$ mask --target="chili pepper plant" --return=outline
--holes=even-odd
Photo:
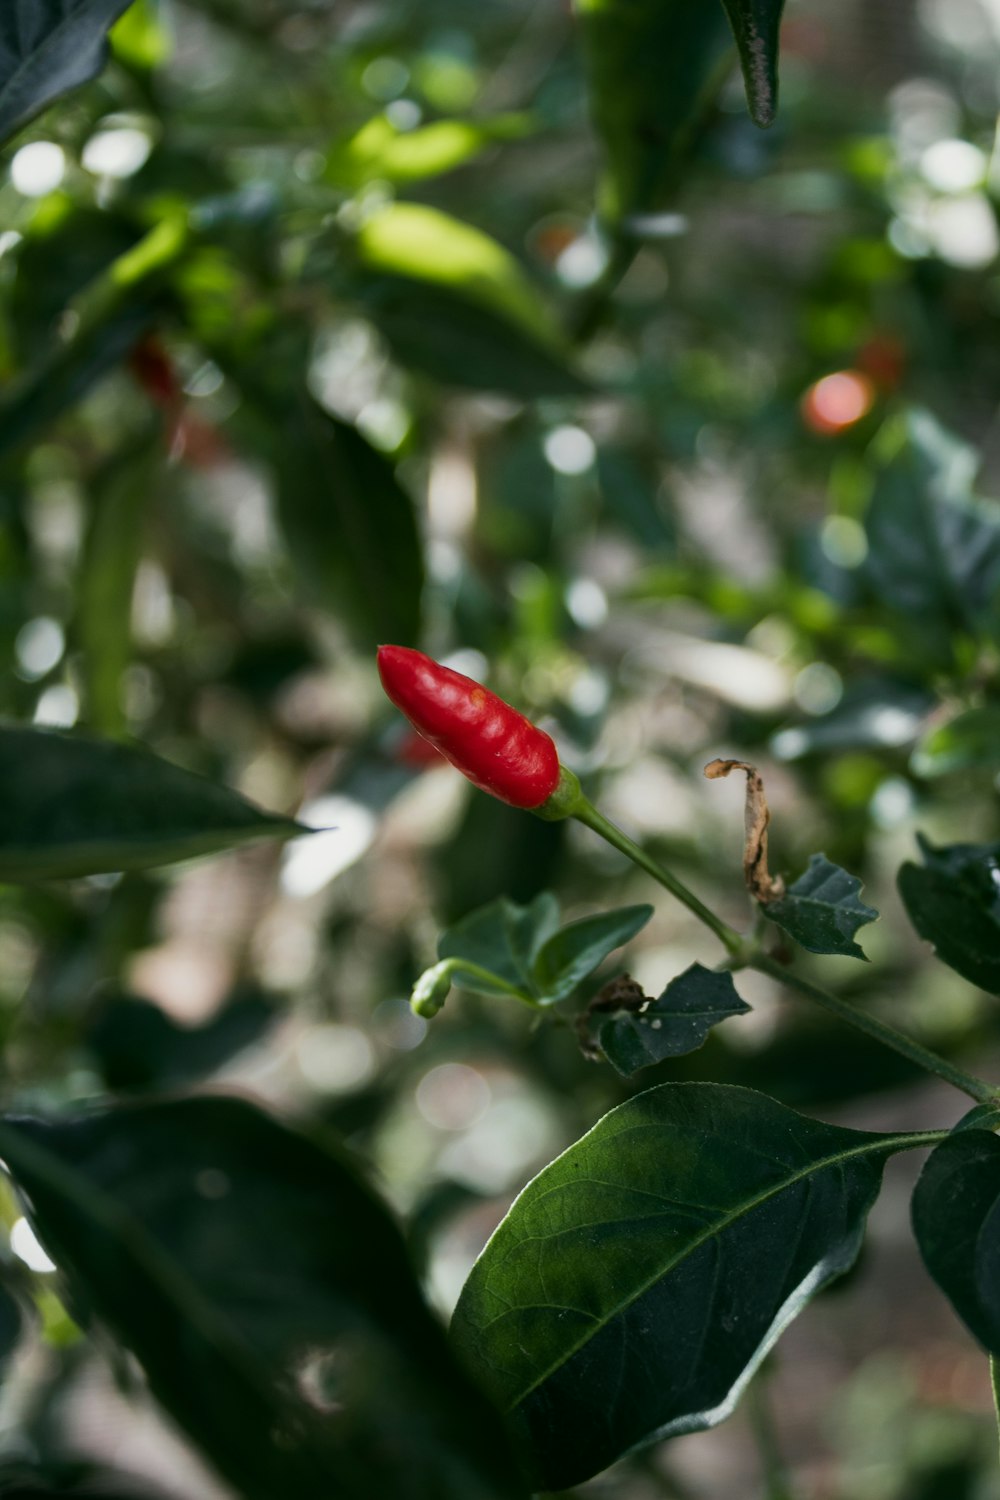
[[[177,1500],[526,1500],[532,1495],[792,1500],[994,1500],[1000,1493],[991,1393],[1000,1351],[1000,823],[1000,460],[997,445],[999,33],[986,1],[658,0],[333,5],[325,0],[3,0],[0,24],[0,676],[0,1495]]]

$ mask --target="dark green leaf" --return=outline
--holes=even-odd
[[[10,1119],[0,1127],[0,1153],[26,1198],[36,1231],[65,1277],[74,1308],[108,1327],[140,1360],[155,1396],[242,1496],[255,1500],[295,1495],[298,1500],[361,1500],[380,1493],[408,1500],[498,1500],[518,1494],[495,1418],[456,1370],[442,1332],[421,1301],[398,1230],[346,1163],[315,1141],[286,1129],[244,1101],[207,1098],[100,1112],[57,1123]]]
[[[778,89],[778,57],[780,25],[785,0],[723,0],[736,39],[750,112],[755,124],[765,128],[772,123],[777,109]]]
[[[636,905],[598,914],[567,925],[548,939],[538,953],[533,966],[533,977],[537,990],[547,1004],[567,997],[585,977],[594,972],[612,951],[630,940],[649,920],[653,913],[653,906]]]
[[[1000,1139],[990,1130],[963,1124],[935,1148],[925,1164],[913,1196],[912,1210],[914,1231],[927,1268],[973,1334],[991,1353],[1000,1353]]]
[[[859,928],[877,919],[879,913],[857,899],[863,883],[828,860],[824,854],[812,855],[806,872],[790,886],[784,896],[762,907],[766,915],[809,952],[852,956],[865,960],[867,956],[853,938]]]
[[[977,461],[973,451],[944,431],[927,413],[916,411],[891,427],[882,442],[887,458],[878,472],[867,518],[869,576],[879,600],[908,618],[914,637],[940,657],[940,637],[961,628],[973,634],[995,634],[1000,624],[1000,504],[975,498],[971,489]]]
[[[576,0],[588,79],[591,112],[604,148],[606,165],[603,204],[606,215],[614,221],[658,206],[691,154],[699,125],[722,80],[731,42],[723,11],[717,4],[686,0]]]
[[[610,1014],[594,1011],[592,1029],[598,1045],[618,1072],[627,1077],[666,1058],[690,1053],[702,1045],[712,1027],[731,1016],[748,1012],[751,1008],[739,997],[730,973],[712,971],[696,963],[670,982],[658,998],[637,1008],[623,1008]]]
[[[935,726],[922,738],[913,751],[910,764],[914,774],[926,778],[934,778],[958,771],[985,768],[995,771],[1000,768],[1000,705],[991,704],[967,710],[946,723]]]
[[[923,720],[937,702],[930,693],[908,684],[885,678],[863,678],[848,685],[839,704],[826,714],[780,730],[772,740],[772,749],[782,759],[793,760],[815,753],[871,748],[888,749],[910,745],[917,738]]]
[[[461,975],[457,980],[463,988],[486,994],[507,994],[512,987],[529,999],[534,997],[532,978],[536,954],[557,929],[559,918],[558,902],[550,892],[542,892],[528,905],[520,906],[506,898],[501,898],[472,913],[446,931],[438,942],[439,959],[457,958],[466,960],[496,975],[502,984],[490,986],[487,981]]]
[[[920,936],[933,944],[939,958],[969,981],[990,992],[1000,994],[1000,845],[958,845],[936,848],[920,835],[918,840],[925,865],[905,864],[899,870],[898,887],[911,922]]]
[[[305,831],[291,819],[262,812],[233,791],[133,747],[40,729],[1,727],[0,732],[0,882],[22,882],[149,867],[224,850],[260,837],[288,838]]]
[[[54,98],[95,76],[103,68],[107,51],[107,32],[116,19],[126,10],[131,0],[5,0],[0,10],[0,142],[7,138]]]
[[[468,990],[485,994],[509,994],[513,988],[524,999],[547,1006],[567,997],[585,977],[597,969],[609,953],[633,937],[650,918],[653,908],[645,905],[620,908],[569,924],[558,930],[559,908],[555,896],[544,891],[527,906],[519,906],[504,897],[469,915],[444,933],[438,944],[439,959],[462,959],[496,975],[496,985],[484,976],[456,974],[455,983]]]
[[[637,1445],[716,1424],[730,1412],[748,1378],[785,1326],[824,1284],[853,1264],[887,1154],[905,1146],[908,1139],[857,1132],[809,1120],[753,1091],[708,1084],[667,1084],[631,1099],[607,1116],[525,1188],[477,1261],[459,1301],[452,1327],[454,1343],[508,1419],[529,1473],[539,1487],[558,1489],[583,1481]]]
[[[397,479],[392,463],[372,447],[354,426],[325,412],[313,399],[304,396],[283,422],[276,448],[279,518],[294,563],[307,595],[338,616],[349,620],[363,644],[373,646],[384,639],[410,641],[418,636],[423,567],[413,503]]]
[[[163,451],[159,433],[119,456],[99,474],[91,488],[91,515],[84,552],[79,589],[77,632],[82,650],[81,664],[85,687],[86,715],[88,726],[101,734],[120,735],[125,726],[121,692],[123,674],[131,659],[131,607],[141,546],[143,517]]]

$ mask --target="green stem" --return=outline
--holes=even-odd
[[[480,981],[485,981],[493,989],[498,989],[537,1009],[539,1003],[531,996],[480,965],[462,958],[456,958],[443,960],[435,967],[440,971],[446,970],[459,986],[461,982],[461,975],[465,974]]]
[[[857,1029],[864,1032],[907,1059],[916,1066],[943,1079],[980,1103],[996,1104],[999,1092],[996,1087],[958,1068],[893,1027],[806,980],[762,954],[749,959],[749,967],[766,974],[808,998]]]
[[[572,816],[596,833],[648,874],[683,904],[706,926],[717,936],[731,955],[738,956],[744,953],[745,946],[741,935],[707,907],[675,876],[656,861],[621,830],[602,815],[586,798],[581,796],[570,812]]]

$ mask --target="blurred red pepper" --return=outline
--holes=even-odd
[[[197,468],[209,468],[225,460],[228,454],[227,446],[217,430],[187,409],[185,394],[169,352],[155,334],[147,334],[134,345],[128,357],[128,367],[136,382],[167,418],[167,445],[172,455]]]
[[[416,730],[477,786],[513,806],[533,810],[544,804],[560,784],[561,767],[553,739],[500,698],[470,678],[437,663],[420,651],[386,644],[378,649],[378,666],[383,686],[390,700],[404,713]]]

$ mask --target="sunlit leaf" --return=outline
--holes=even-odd
[[[500,116],[485,120],[439,120],[410,131],[399,130],[383,113],[372,118],[343,145],[332,152],[328,159],[326,177],[335,183],[356,186],[375,179],[400,184],[418,181],[449,171],[471,160],[498,141],[516,139],[530,132],[532,125],[530,117],[520,114]]]
[[[772,123],[777,109],[778,85],[778,52],[780,25],[785,0],[723,0],[737,44],[751,116],[757,125],[765,128]]]
[[[9,726],[0,728],[0,881],[20,882],[144,868],[228,849],[257,838],[289,838],[305,831],[293,820],[263,812],[236,793],[137,748],[71,734]]]
[[[790,886],[783,897],[767,903],[762,909],[767,916],[803,947],[814,953],[837,954],[866,959],[864,952],[853,939],[859,928],[877,919],[878,912],[857,899],[863,883],[828,860],[824,854],[812,855],[806,872]]]
[[[478,1260],[461,1295],[452,1326],[453,1341],[486,1390],[506,1414],[530,1475],[539,1488],[561,1489],[587,1479],[635,1446],[712,1425],[725,1418],[768,1348],[817,1291],[854,1262],[887,1155],[908,1143],[902,1138],[846,1130],[806,1118],[752,1091],[709,1084],[668,1084],[639,1095],[613,1111],[537,1177],[521,1194]]]
[[[658,206],[677,178],[692,149],[700,121],[723,78],[731,41],[723,8],[715,2],[691,4],[689,0],[576,0],[593,120],[604,149],[606,167],[603,194],[604,213],[613,221]]]
[[[108,29],[127,8],[131,0],[5,0],[0,10],[0,142],[12,134],[54,98],[95,76],[105,65]]]
[[[412,1500],[506,1500],[519,1494],[495,1417],[457,1371],[442,1332],[422,1302],[397,1228],[347,1163],[326,1146],[283,1127],[243,1100],[204,1098],[93,1113],[53,1123],[9,1118],[0,1127],[0,1154],[26,1199],[36,1233],[64,1276],[72,1306],[108,1329],[140,1362],[155,1396],[212,1463],[247,1500],[294,1494],[298,1500],[368,1500],[374,1492]]]
[[[934,945],[938,957],[965,978],[989,992],[1000,994],[1000,845],[978,845],[960,844],[936,848],[922,836],[917,837],[925,864],[904,863],[898,874],[898,888],[911,922],[920,936]]]
[[[480,231],[437,210],[418,204],[394,203],[374,212],[360,228],[355,246],[365,277],[358,290],[399,360],[449,383],[487,389],[503,389],[522,396],[577,393],[586,388],[568,366],[568,351],[555,321],[520,265],[501,245]]]
[[[731,1016],[747,1013],[751,1008],[738,996],[731,973],[710,971],[697,962],[671,981],[658,998],[633,1006],[593,1012],[591,1032],[597,1045],[619,1073],[627,1077],[666,1058],[690,1053],[702,1045],[712,1027]]]

